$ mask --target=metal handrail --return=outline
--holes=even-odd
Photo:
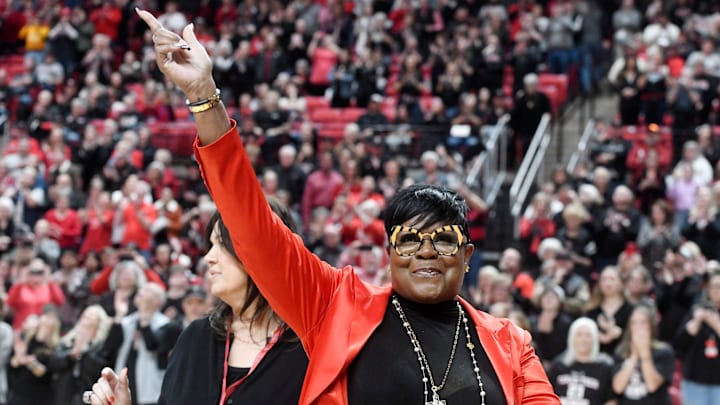
[[[485,143],[485,149],[478,157],[469,171],[465,181],[466,184],[471,187],[476,184],[479,176],[482,175],[481,183],[483,200],[489,205],[492,205],[500,191],[507,173],[507,136],[503,136],[510,120],[510,115],[506,114],[499,118],[497,123],[492,127]]]
[[[518,231],[519,218],[524,204],[531,186],[535,181],[539,170],[543,163],[545,153],[549,145],[551,136],[550,131],[551,115],[547,113],[543,115],[521,164],[516,174],[510,189],[510,212],[514,219],[514,230],[516,238],[519,236]]]
[[[577,149],[573,153],[567,163],[566,168],[566,172],[571,174],[574,173],[579,163],[587,158],[588,145],[594,132],[595,125],[595,121],[591,118],[586,125],[578,145]]]

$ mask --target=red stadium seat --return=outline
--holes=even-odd
[[[360,116],[366,113],[366,109],[362,108],[345,108],[341,110],[341,116],[344,122],[356,122]]]
[[[343,122],[342,112],[340,109],[326,108],[319,108],[309,112],[309,116],[311,121],[315,123]]]
[[[320,96],[306,96],[305,99],[307,112],[319,108],[330,108],[330,101],[324,97]]]
[[[569,82],[568,75],[562,74],[555,74],[543,73],[539,75],[539,86],[547,88],[551,86],[557,89],[558,106],[563,105],[567,100],[568,96]]]

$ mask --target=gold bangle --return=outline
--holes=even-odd
[[[186,104],[192,113],[198,113],[206,111],[211,109],[217,105],[221,101],[220,94],[220,89],[216,89],[215,94],[209,98],[200,100],[196,102],[190,102],[190,100],[186,99]]]

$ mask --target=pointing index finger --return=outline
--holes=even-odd
[[[135,10],[139,17],[149,26],[150,30],[154,33],[159,30],[163,28],[161,23],[148,11],[137,8]]]

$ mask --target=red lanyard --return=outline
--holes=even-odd
[[[228,324],[226,335],[223,378],[222,383],[222,391],[219,405],[225,405],[226,401],[234,392],[251,374],[269,351],[278,341],[284,330],[283,326],[278,327],[275,331],[269,342],[265,346],[257,355],[252,366],[247,374],[227,388],[227,378],[229,365],[228,362],[230,347],[230,329]]]

